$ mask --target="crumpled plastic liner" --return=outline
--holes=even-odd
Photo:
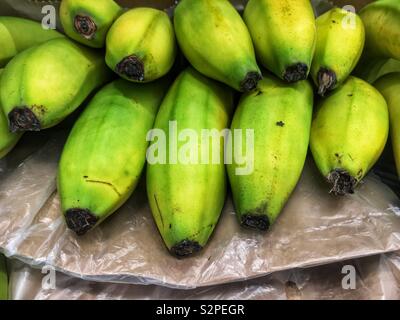
[[[92,282],[70,277],[61,273],[55,273],[55,288],[50,288],[42,285],[43,281],[48,286],[48,281],[44,278],[47,274],[14,260],[9,263],[10,277],[10,298],[16,300],[38,299],[43,300],[66,300],[70,299],[89,300],[141,299],[164,300],[172,299],[223,300],[273,299],[286,300],[346,299],[367,300],[400,300],[400,252],[395,252],[359,259],[351,260],[319,267],[277,272],[258,279],[217,286],[207,287],[190,290],[180,290],[151,285],[147,286],[139,285],[112,284]],[[357,275],[354,289],[344,289],[342,283],[344,275],[342,271],[344,265],[354,266]]]
[[[136,284],[153,284],[185,289],[226,283],[264,276],[273,272],[302,267],[326,264],[353,258],[400,250],[400,233],[399,200],[391,190],[373,175],[369,176],[353,196],[337,197],[328,194],[329,189],[314,166],[312,160],[308,160],[304,173],[298,186],[277,222],[266,234],[243,229],[238,224],[231,201],[228,199],[219,223],[207,247],[199,254],[190,258],[179,260],[169,254],[165,247],[154,223],[147,202],[144,183],[139,185],[133,197],[117,212],[101,225],[83,237],[78,237],[71,231],[67,229],[60,210],[56,187],[57,162],[65,139],[65,134],[56,133],[38,151],[30,155],[15,170],[3,170],[0,177],[0,249],[9,257],[15,257],[34,266],[52,265],[58,270],[70,275],[84,279],[103,282],[118,282]],[[26,147],[27,141],[17,146],[17,154]]]

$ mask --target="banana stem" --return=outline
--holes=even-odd
[[[331,70],[325,68],[321,68],[318,73],[318,86],[319,84],[318,90],[318,94],[323,97],[324,97],[327,91],[330,91],[334,89],[337,83],[336,73]]]
[[[41,126],[40,122],[32,110],[27,107],[16,107],[8,114],[9,122],[9,128],[12,133],[28,131],[41,131]]]
[[[179,243],[171,248],[171,253],[177,257],[180,258],[186,257],[198,252],[202,250],[202,247],[198,242],[190,240],[184,240]]]
[[[286,68],[283,77],[284,80],[289,83],[293,83],[298,82],[298,81],[307,79],[308,73],[308,67],[306,64],[302,63],[297,63]]]
[[[248,72],[244,80],[241,82],[240,89],[243,92],[249,92],[253,90],[257,87],[259,81],[262,80],[262,75],[258,72]]]
[[[330,184],[332,184],[332,188],[330,191],[330,193],[336,196],[343,196],[347,194],[353,194],[354,192],[355,187],[357,184],[357,180],[350,175],[348,171],[341,169],[336,169],[329,174],[327,179]]]
[[[262,231],[266,231],[269,229],[270,223],[269,218],[265,215],[256,215],[246,214],[241,217],[241,226]]]
[[[77,15],[74,20],[74,26],[77,32],[83,36],[85,38],[89,40],[93,38],[97,30],[97,27],[95,23],[90,17]]]
[[[135,55],[131,55],[124,58],[121,62],[117,64],[116,68],[116,72],[119,74],[124,75],[130,79],[136,81],[144,81],[144,65],[143,61],[136,56]]]
[[[99,219],[90,211],[85,209],[74,208],[76,209],[70,209],[66,211],[65,217],[68,228],[72,230],[79,236],[81,236],[85,234],[94,227],[97,223]]]

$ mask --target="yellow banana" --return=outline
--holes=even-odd
[[[332,186],[331,193],[338,195],[353,193],[356,186],[366,175],[381,155],[387,140],[389,128],[389,118],[387,104],[382,95],[373,87],[363,80],[350,76],[346,82],[321,102],[313,120],[310,144],[312,153],[317,166],[322,174]]]
[[[176,53],[176,46],[174,33],[172,24],[168,16],[165,12],[151,8],[136,8],[126,12],[117,19],[110,29],[106,41],[106,62],[109,67],[122,77],[130,81],[139,82],[149,82],[164,76],[171,68],[174,62]]]
[[[1,253],[0,256],[0,300],[7,300],[8,298],[8,277],[7,272],[6,261],[3,255]]]
[[[54,30],[48,29],[50,30],[44,29],[40,23],[31,20],[15,17],[2,16],[0,19],[0,68],[5,66],[15,55],[31,47],[55,38],[65,37],[62,34]]]
[[[104,87],[93,99],[75,124],[64,148],[59,166],[58,185],[62,208],[68,227],[81,236],[100,223],[119,208],[129,197],[134,190],[138,182],[145,163],[147,146],[146,135],[152,128],[157,111],[163,97],[166,87],[166,80],[161,80],[153,83],[140,86],[120,79]]]
[[[253,46],[249,32],[239,14],[228,0],[181,0],[175,10],[174,23],[177,39],[184,54],[191,64],[201,73],[211,78],[222,82],[239,91],[250,91],[254,89],[261,78],[261,71],[257,65]]]
[[[246,159],[246,163],[235,161],[227,165],[236,211],[241,225],[261,230],[267,230],[275,221],[296,185],[300,177],[307,154],[312,116],[313,100],[313,92],[312,87],[308,81],[300,81],[291,85],[273,77],[265,78],[259,84],[256,92],[245,94],[242,98],[236,111],[232,124],[232,133],[240,128],[241,132],[239,136],[232,135],[232,139],[229,145],[233,146],[234,154],[239,154],[245,150],[249,155]],[[249,131],[254,131],[254,142],[245,138]],[[245,167],[254,169],[239,174],[239,170]]]
[[[9,131],[7,118],[6,117],[3,112],[0,103],[0,159],[7,155],[14,147],[22,136],[22,133],[12,133]],[[0,78],[1,80],[1,76],[3,69],[0,69]],[[0,90],[1,92],[1,88],[0,86]]]
[[[244,17],[245,22],[249,29],[255,46],[257,57],[265,67],[287,82],[294,82],[306,79],[310,70],[316,43],[316,29],[314,13],[309,0],[250,0],[245,8]]]
[[[390,128],[391,138],[394,156],[398,173],[400,177],[400,72],[388,74],[377,80],[374,85],[381,93],[385,98],[387,102],[389,111],[390,121]]]
[[[372,3],[363,8],[360,12],[360,16],[364,23],[366,32],[366,54],[369,56],[377,56],[385,58],[391,58],[400,60],[400,0],[380,0]]]
[[[357,64],[361,56],[364,47],[365,37],[365,31],[362,21],[357,14],[338,8],[334,8],[317,18],[316,22],[317,26],[317,42],[315,54],[311,69],[311,74],[314,81],[318,88],[318,93],[323,97],[326,92],[334,89],[346,80]]]
[[[36,131],[52,127],[60,122],[77,108],[93,90],[103,84],[111,78],[111,74],[104,62],[102,54],[79,45],[65,38],[51,40],[41,45],[30,48],[16,56],[5,68],[1,80],[1,102],[3,109],[9,120],[9,127],[12,132],[25,131]]]
[[[233,95],[229,89],[201,75],[193,69],[190,68],[181,73],[169,91],[162,104],[155,123],[155,131],[151,137],[153,142],[150,147],[148,153],[147,182],[147,193],[152,213],[165,244],[172,254],[179,257],[190,255],[200,250],[205,246],[217,223],[225,201],[226,193],[226,176],[224,162],[224,145],[222,137],[219,133],[228,127],[232,108]],[[216,137],[212,138],[206,134],[216,132]],[[161,154],[166,154],[163,161]]]
[[[122,12],[122,8],[117,3],[112,0],[62,0],[60,6],[60,20],[66,34],[73,39],[88,46],[98,48],[104,47],[107,33],[113,23]]]

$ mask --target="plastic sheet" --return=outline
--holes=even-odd
[[[55,275],[55,288],[49,288],[41,284],[48,284],[45,278],[47,275],[16,261],[10,262],[10,297],[17,300],[28,299],[54,300],[67,299],[95,300],[114,299],[236,299],[242,300],[251,299],[307,300],[324,299],[371,299],[400,300],[400,252],[347,261],[326,266],[278,272],[262,278],[231,284],[184,291],[151,285],[150,286],[98,283],[81,280],[59,273]],[[346,289],[342,287],[343,276],[342,269],[344,265],[354,266],[357,274],[354,289]]]

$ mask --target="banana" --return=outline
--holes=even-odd
[[[0,107],[0,159],[1,159],[9,153],[14,147],[22,136],[22,133],[11,133],[8,128],[8,123],[7,119],[1,109],[1,104]],[[0,69],[0,78],[1,80],[1,76],[3,69]]]
[[[201,73],[211,78],[224,83],[239,91],[250,91],[256,88],[258,81],[262,78],[260,70],[257,65],[253,46],[249,32],[239,14],[228,0],[181,0],[175,9],[174,26],[178,42],[184,54],[191,64]]]
[[[1,80],[1,102],[3,109],[9,120],[9,127],[11,132],[28,131],[37,131],[51,127],[59,123],[79,106],[92,91],[110,79],[111,74],[104,62],[102,54],[83,47],[67,39],[52,39],[41,45],[30,48],[16,56],[5,68]]]
[[[112,0],[62,0],[60,6],[60,20],[66,34],[71,38],[81,43],[91,47],[98,48],[104,47],[107,33],[112,24],[122,12],[122,8],[117,3]]]
[[[385,146],[388,137],[389,125],[389,119],[387,103],[381,94],[374,87],[362,80],[352,76],[328,97],[321,101],[312,124],[310,144],[312,153],[317,166],[322,174],[332,186],[331,192],[335,195],[342,195],[354,193],[354,189],[365,176],[379,158]]]
[[[309,0],[250,0],[247,5],[244,12],[244,20],[249,30],[252,37],[258,58],[265,67],[287,82],[294,82],[306,79],[310,71],[316,43],[316,30],[315,19],[312,7]]]
[[[364,47],[365,39],[365,31],[362,21],[357,14],[338,8],[334,8],[317,18],[316,22],[317,26],[317,42],[316,49],[311,69],[311,74],[314,81],[318,88],[319,95],[324,96],[326,92],[334,89],[340,85],[350,74],[356,66],[361,56]]]
[[[289,84],[273,77],[265,77],[259,84],[256,92],[245,94],[241,99],[233,119],[231,131],[241,130],[240,136],[232,135],[229,144],[234,150],[233,154],[239,154],[245,150],[249,155],[246,159],[246,163],[235,161],[226,165],[232,190],[237,216],[242,226],[265,231],[274,223],[299,180],[305,161],[308,148],[313,106],[313,92],[311,84],[305,80]],[[248,130],[252,130],[254,134],[254,142],[245,138]],[[254,169],[239,174],[239,170],[245,166]]]
[[[157,111],[166,90],[166,83],[165,79],[149,84],[139,85],[120,79],[104,87],[93,99],[75,124],[69,136],[61,157],[58,176],[58,189],[60,194],[62,210],[69,228],[75,231],[77,235],[82,235],[100,223],[118,209],[130,196],[136,187],[146,160],[146,149],[148,145],[146,135],[152,128]]]
[[[366,32],[366,54],[369,56],[377,56],[385,58],[392,58],[400,61],[400,1],[396,0],[381,0],[371,3],[362,9],[359,14],[364,23]]]
[[[374,83],[374,85],[381,93],[385,98],[387,102],[389,110],[390,122],[390,131],[393,150],[397,171],[400,177],[400,94],[399,96],[400,88],[400,71],[395,73],[387,74]]]
[[[165,12],[151,8],[136,8],[126,12],[117,19],[110,29],[106,39],[106,61],[108,66],[120,76],[130,81],[137,82],[149,82],[164,76],[171,68],[174,62],[176,54],[176,48],[175,37],[172,24],[168,16]]]
[[[226,176],[224,162],[224,145],[222,137],[219,132],[223,130],[228,127],[232,107],[233,95],[229,89],[214,81],[206,78],[190,67],[180,74],[167,94],[161,106],[155,122],[155,130],[162,132],[149,138],[153,141],[148,151],[147,184],[147,193],[152,213],[165,244],[172,254],[179,257],[187,256],[199,251],[205,246],[217,223],[226,198]],[[211,139],[203,133],[208,129],[219,133]],[[164,161],[158,158],[156,155],[166,154]],[[168,148],[163,153],[163,147]]]
[[[385,75],[394,72],[400,72],[400,61],[393,59],[381,58],[377,57],[373,58],[365,56],[363,56],[353,74],[369,83],[373,83],[380,78]]]
[[[7,300],[8,298],[8,278],[6,265],[6,261],[3,255],[0,254],[0,300]]]
[[[5,66],[15,55],[31,47],[55,38],[65,37],[62,34],[54,30],[48,29],[44,29],[40,23],[31,20],[15,17],[2,16],[0,19],[0,68]]]

